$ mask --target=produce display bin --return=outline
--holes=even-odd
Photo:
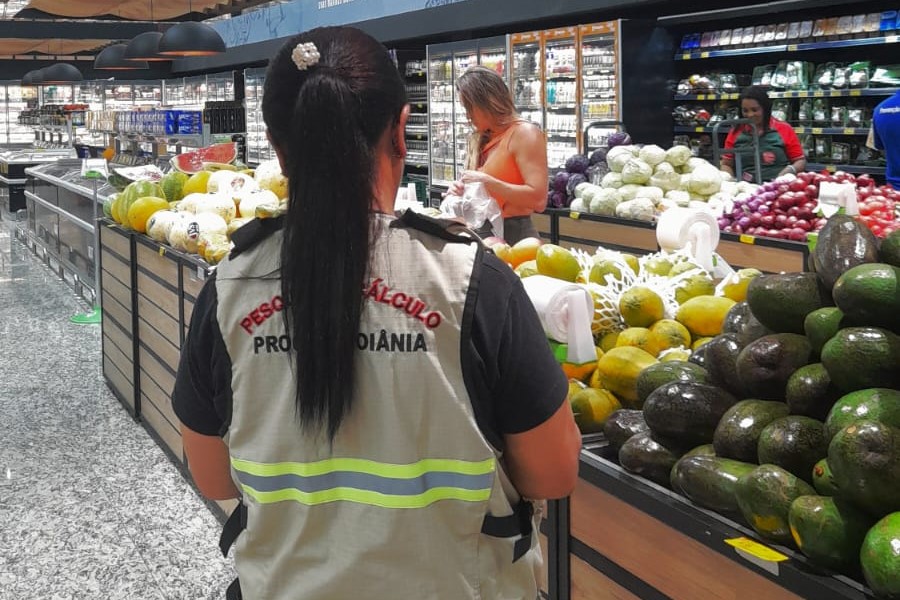
[[[814,566],[800,554],[786,548],[761,543],[749,529],[717,514],[700,508],[670,491],[626,472],[611,460],[612,449],[602,443],[586,444],[581,454],[580,477],[576,490],[569,500],[570,536],[568,540],[570,585],[560,597],[581,600],[605,598],[655,600],[738,599],[794,600],[799,599],[832,600],[866,600],[876,598],[865,586],[845,576],[835,575]]]
[[[135,300],[134,263],[134,234],[109,221],[103,221],[100,226],[101,289],[103,373],[109,388],[134,418],[140,413],[140,405],[137,390],[137,338],[134,333],[136,315],[133,309]]]

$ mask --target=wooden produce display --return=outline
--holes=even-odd
[[[103,373],[109,388],[135,418],[140,410],[137,400],[136,349],[134,298],[135,291],[133,266],[134,260],[134,234],[114,224],[107,222],[100,225],[101,292]]]

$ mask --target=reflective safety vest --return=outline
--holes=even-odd
[[[218,266],[216,280],[218,298],[217,321],[232,363],[232,415],[226,438],[234,481],[243,494],[245,528],[235,543],[235,560],[243,598],[254,600],[376,599],[443,600],[536,598],[541,557],[532,505],[521,500],[505,473],[501,456],[479,427],[462,364],[461,345],[470,329],[481,246],[436,228],[435,222],[412,216],[397,219],[380,215],[377,235],[357,342],[356,397],[332,444],[301,429],[295,415],[295,383],[289,359],[292,344],[284,326],[278,269],[281,238],[280,231]]]

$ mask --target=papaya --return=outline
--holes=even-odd
[[[815,490],[806,482],[778,466],[767,464],[761,465],[739,478],[735,486],[735,495],[739,509],[747,523],[763,538],[776,542],[789,545],[793,543],[789,522],[790,506],[797,497],[815,495]]]
[[[747,301],[755,317],[761,324],[777,333],[791,333],[800,334],[804,333],[804,321],[807,315],[815,310],[831,304],[831,298],[820,289],[814,273],[788,273],[765,275],[752,279],[748,287]]]
[[[841,275],[857,265],[878,262],[878,240],[867,226],[846,215],[833,215],[819,233],[815,250],[810,253],[815,267],[815,272],[825,289],[831,290]]]
[[[670,485],[669,478],[672,468],[678,459],[679,455],[652,438],[650,432],[643,432],[633,436],[626,441],[619,451],[618,456],[620,465],[627,471],[642,476],[659,485],[666,487]]]
[[[828,443],[825,436],[823,423],[805,416],[787,416],[775,420],[765,427],[760,434],[757,448],[759,464],[773,464],[781,467],[796,476],[812,484],[813,469],[817,462],[827,455]]]
[[[801,552],[817,564],[842,572],[855,572],[860,560],[860,550],[866,535],[874,520],[868,515],[841,499],[824,496],[800,496],[792,502],[789,512],[789,522],[792,538]]]
[[[841,310],[848,322],[865,326],[883,327],[892,330],[896,333],[900,331],[900,267],[879,263],[870,263],[856,266],[843,273],[836,282],[832,293],[836,305]]]
[[[846,393],[867,388],[885,388],[900,389],[900,336],[885,329],[873,327],[848,327],[841,330],[825,344],[822,350],[821,361],[837,388]]]
[[[658,362],[655,357],[645,351],[635,347],[624,346],[613,348],[604,354],[597,363],[597,369],[600,381],[604,388],[610,390],[622,403],[626,408],[641,408],[638,398],[637,389],[637,379],[642,370],[649,366]]]
[[[843,429],[832,439],[828,449],[828,463],[831,468],[835,483],[842,496],[876,517],[881,517],[895,511],[900,511],[900,470],[900,429],[872,421],[859,421]]]
[[[687,448],[712,442],[715,429],[724,413],[736,403],[736,399],[726,391],[714,386],[700,383],[675,381],[658,388],[651,393],[644,405],[644,417],[652,432]]]
[[[683,457],[676,462],[671,473],[671,488],[701,507],[724,513],[738,513],[738,507],[735,495],[735,489],[738,479],[755,469],[756,465],[714,456],[695,455]]]
[[[900,513],[895,513],[885,517],[876,523],[865,536],[860,553],[860,558],[863,574],[867,583],[877,597],[887,600],[900,600],[900,536]]]
[[[736,362],[736,370],[739,383],[747,396],[754,398],[772,400],[784,400],[788,380],[797,369],[811,362],[812,352],[810,344],[804,336],[790,333],[783,333],[765,336],[754,341],[741,350]]]
[[[832,382],[830,376],[822,363],[813,363],[800,368],[792,374],[788,380],[785,392],[785,400],[791,414],[811,417],[818,420],[825,420],[831,408],[842,394]]]
[[[900,428],[900,390],[884,388],[872,388],[853,392],[840,397],[830,411],[825,421],[825,430],[826,436],[829,441],[841,430],[856,421],[867,420],[880,422],[891,426]]]
[[[722,417],[715,430],[713,440],[716,455],[749,463],[756,463],[758,455],[758,443],[759,437],[765,427],[777,419],[788,415],[788,407],[782,402],[747,399],[739,402],[727,410]]]
[[[641,410],[629,409],[621,409],[612,413],[603,426],[603,432],[611,447],[617,452],[629,438],[640,433],[648,432],[649,428],[646,424]]]
[[[622,406],[612,393],[607,390],[587,387],[578,391],[570,397],[570,403],[576,423],[582,434],[596,433],[602,431],[603,426],[610,415]]]
[[[729,298],[707,295],[690,298],[680,306],[676,313],[676,320],[687,328],[693,339],[718,335],[722,330],[722,326],[728,312],[736,303]]]

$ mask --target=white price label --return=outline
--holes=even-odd
[[[88,259],[91,260],[95,259],[94,258],[94,251],[93,247],[88,247],[87,250]]]
[[[205,270],[202,266],[198,266],[196,275],[198,280],[203,281],[207,279],[206,271]]]

